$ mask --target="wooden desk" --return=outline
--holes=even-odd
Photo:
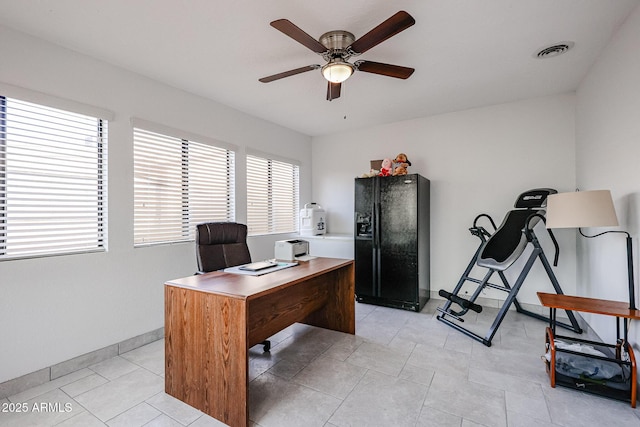
[[[636,363],[633,349],[628,342],[628,322],[633,319],[640,320],[640,310],[630,310],[628,302],[623,302],[538,292],[538,296],[543,306],[550,308],[550,323],[546,333],[546,345],[550,355],[551,361],[546,364],[552,388],[557,383],[564,386],[582,390],[609,397],[629,401],[632,407],[636,408],[636,384],[637,380]],[[566,341],[570,341],[608,348],[615,350],[615,358],[588,356],[582,356],[613,362],[623,366],[628,366],[632,376],[629,381],[629,390],[608,389],[606,385],[597,384],[558,375],[555,368],[556,352],[561,352],[579,355],[581,354],[572,351],[557,349],[555,343],[556,338]],[[616,321],[617,339],[615,345],[595,342],[571,337],[556,335],[555,325],[557,309],[591,313],[615,317]],[[622,338],[620,331],[620,320],[622,320],[624,330]],[[628,356],[628,360],[623,360],[622,353],[623,348]]]
[[[170,281],[165,284],[165,392],[231,426],[246,426],[248,422],[248,349],[295,322],[299,322],[352,334],[355,333],[354,265],[352,260],[317,258],[293,267],[259,276],[240,275],[218,272],[196,275]]]

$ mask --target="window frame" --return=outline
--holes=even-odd
[[[247,149],[245,158],[246,164],[246,171],[245,175],[247,188],[246,202],[248,234],[250,236],[260,236],[265,235],[299,233],[300,193],[300,161],[289,159],[275,155],[251,149]],[[291,178],[293,179],[292,188],[295,193],[290,207],[291,211],[291,229],[283,229],[277,228],[276,219],[277,215],[273,201],[273,162],[293,167]],[[262,226],[260,230],[255,230],[256,224],[252,224],[251,217],[251,194],[250,161],[250,157],[267,162],[267,208],[268,210],[266,219],[267,227],[266,231]]]
[[[113,117],[112,112],[98,108],[5,84],[0,84],[0,261],[103,252],[108,251],[108,126]],[[95,186],[91,186],[88,195],[78,189],[76,184],[60,182],[60,176],[65,166],[58,164],[59,168],[50,173],[51,182],[61,186],[59,194],[79,203],[95,203],[95,210],[83,211],[82,215],[95,215],[95,220],[88,220],[89,225],[95,221],[95,229],[81,233],[72,233],[74,239],[66,246],[51,244],[41,237],[26,237],[25,232],[18,230],[34,223],[22,212],[18,211],[16,219],[11,222],[11,187],[20,185],[29,172],[19,159],[20,151],[25,151],[25,141],[36,137],[43,138],[42,148],[53,147],[61,144],[71,158],[81,159],[87,154],[82,152],[78,145],[79,138],[95,138],[95,149],[89,153],[95,157],[95,176],[90,162],[80,162],[84,171],[81,179],[95,180]],[[59,222],[78,214],[68,213],[36,222],[37,230],[55,230]],[[46,188],[41,185],[34,184],[17,191],[14,195],[16,202],[28,194],[44,196]],[[8,122],[11,114],[9,102],[25,109],[16,111],[16,129],[17,140],[9,141],[14,135],[9,134]],[[81,133],[87,131],[86,126],[95,120],[95,133]],[[46,159],[38,149],[34,149],[34,159]],[[71,129],[82,132],[72,137],[61,133],[69,133]],[[43,209],[57,207],[49,202],[41,204]],[[64,230],[59,230],[51,236],[64,236]],[[16,170],[11,170],[10,162],[16,162]],[[30,116],[33,122],[19,122]],[[24,242],[33,246],[29,249],[24,246]],[[10,175],[18,173],[17,178]],[[83,125],[76,128],[71,125]],[[18,228],[11,231],[12,226]],[[30,209],[39,208],[35,205]],[[11,183],[18,178],[17,183]],[[55,243],[60,241],[50,240]]]
[[[191,151],[210,148],[214,150],[225,151],[226,160],[226,181],[222,187],[226,187],[225,197],[227,206],[224,221],[234,221],[236,216],[235,175],[237,152],[237,147],[217,140],[192,133],[175,129],[137,118],[131,118],[133,139],[134,205],[133,244],[135,248],[192,242],[195,240],[195,226],[199,223],[209,220],[198,216],[201,210],[193,209],[194,202],[191,196],[197,189],[189,185],[193,178],[191,172],[193,162],[202,161],[190,157]],[[179,143],[180,161],[180,226],[172,228],[174,234],[165,239],[154,238],[153,234],[158,234],[158,229],[156,221],[156,229],[145,236],[136,227],[144,228],[142,224],[136,224],[139,213],[139,202],[136,195],[136,177],[138,173],[136,169],[136,131],[154,134],[160,138],[165,138],[165,143]],[[177,212],[173,213],[177,219]],[[219,218],[210,220],[223,220]]]

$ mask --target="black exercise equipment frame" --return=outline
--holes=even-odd
[[[489,347],[495,334],[513,302],[517,312],[545,321],[551,321],[548,317],[530,311],[523,308],[517,299],[517,294],[536,259],[540,259],[549,278],[557,294],[563,294],[561,287],[542,248],[538,239],[530,225],[531,218],[538,217],[545,223],[546,218],[538,213],[533,213],[527,218],[523,232],[528,242],[532,244],[533,249],[524,267],[516,280],[515,284],[511,286],[502,271],[484,267],[488,270],[482,280],[469,276],[487,240],[492,235],[485,228],[477,224],[478,220],[483,217],[489,218],[495,232],[497,228],[492,218],[486,214],[480,214],[474,219],[473,226],[469,230],[471,234],[478,237],[481,241],[479,246],[452,293],[445,292],[441,293],[447,300],[444,306],[436,308],[441,314],[437,315],[438,320],[446,324]],[[465,322],[462,318],[470,309],[479,313],[483,308],[474,303],[485,287],[501,290],[509,294],[505,300],[494,321],[484,337],[477,334],[465,328],[446,317],[450,317],[459,322]],[[571,325],[556,321],[556,325],[573,331],[581,335],[582,331],[572,311],[565,310]],[[479,285],[469,300],[464,299],[457,296],[462,287],[468,280]],[[547,230],[555,247],[554,265],[557,265],[559,248],[556,240],[551,230]],[[489,280],[496,271],[502,281],[502,285],[490,283]],[[451,310],[452,299],[461,300],[462,304],[456,301],[463,309],[459,311]]]

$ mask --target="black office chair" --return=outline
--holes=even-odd
[[[196,251],[198,270],[199,274],[244,264],[251,263],[251,257],[249,249],[246,242],[247,234],[247,225],[231,222],[214,222],[198,224],[196,228]]]
[[[202,274],[235,266],[250,263],[251,259],[250,251],[246,242],[247,234],[247,225],[231,222],[213,222],[211,223],[201,223],[196,226],[196,253],[198,269],[197,274]],[[268,340],[261,343],[265,352],[270,351],[271,344]]]

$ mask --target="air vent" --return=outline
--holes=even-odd
[[[574,46],[574,42],[563,42],[544,48],[534,55],[538,58],[548,58],[558,56],[563,54],[569,50]]]

